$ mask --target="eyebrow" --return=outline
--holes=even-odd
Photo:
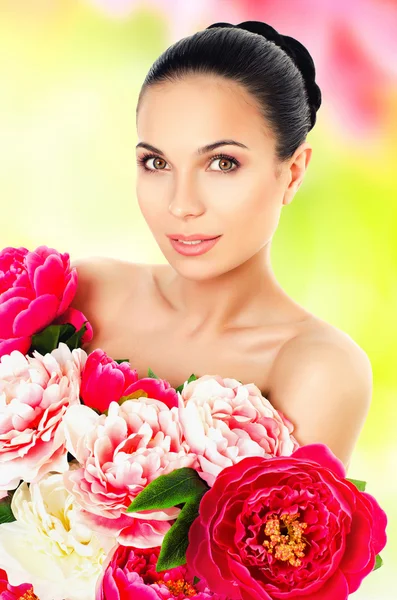
[[[220,140],[216,142],[208,144],[202,147],[197,149],[196,154],[201,155],[209,152],[220,146],[229,145],[233,145],[247,149],[249,149],[247,146],[240,142],[229,139],[224,140]],[[160,155],[165,156],[164,152],[157,148],[152,145],[145,142],[141,142],[137,144],[136,149],[140,147],[144,148]]]

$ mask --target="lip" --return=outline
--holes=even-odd
[[[186,256],[197,256],[205,253],[209,251],[217,242],[221,236],[211,239],[205,239],[204,241],[197,244],[187,245],[170,238],[171,246],[180,254]],[[198,239],[203,239],[202,237]]]
[[[166,236],[170,238],[170,239],[179,240],[191,241],[198,240],[206,240],[213,239],[220,236],[216,236],[212,235],[212,236],[198,233],[200,234],[185,235],[181,234],[170,234]]]

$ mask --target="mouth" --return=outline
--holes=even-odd
[[[196,241],[203,241],[213,239],[214,239],[221,236],[217,236],[207,235],[202,233],[198,233],[198,234],[187,235],[181,234],[167,234],[167,237],[174,240],[183,242]]]
[[[188,256],[196,256],[204,253],[210,250],[217,242],[221,236],[216,236],[218,237],[191,240],[187,240],[170,238],[171,244],[176,251],[183,255]]]
[[[213,237],[204,238],[198,239],[200,238],[190,240],[181,238],[170,238],[174,241],[175,241],[189,245],[193,244],[191,245],[202,243],[203,241],[207,241],[215,239],[216,239],[221,236],[217,236]]]

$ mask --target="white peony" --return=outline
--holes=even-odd
[[[74,498],[64,487],[62,474],[49,474],[37,483],[32,483],[29,488],[24,481],[14,494],[11,505],[16,521],[0,525],[0,567],[6,569],[11,585],[18,585],[27,581],[31,583],[37,596],[42,600],[95,600],[95,584],[101,572],[101,566],[109,551],[115,544],[115,538],[96,534],[82,521],[78,506],[74,502]]]

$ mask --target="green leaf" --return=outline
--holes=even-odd
[[[197,585],[195,584],[199,583],[200,580],[196,575],[193,580],[193,585]]]
[[[129,359],[114,359],[114,363],[115,362],[119,364],[123,363],[124,362],[130,362]]]
[[[359,491],[365,491],[365,489],[367,482],[359,480],[346,478],[346,479],[355,485]]]
[[[376,557],[375,565],[373,569],[373,571],[379,568],[383,565],[383,560],[380,555],[381,554],[377,554]]]
[[[68,339],[75,333],[76,329],[72,324],[68,323],[65,324],[59,325],[57,326],[61,328],[60,329],[59,342],[63,342]]]
[[[201,498],[204,493],[209,489],[209,486],[202,480],[193,468],[183,467],[165,475],[161,475],[154,480],[139,493],[127,509],[127,512],[136,512],[148,510],[153,510],[165,508],[170,508],[197,498]]]
[[[186,383],[190,383],[190,382],[198,379],[196,375],[194,374],[192,374],[188,379]],[[175,388],[177,392],[182,392],[185,385],[185,383],[184,381],[181,385],[176,388]]]
[[[32,343],[29,352],[31,354],[35,350],[44,355],[51,352],[58,347],[61,342],[65,343],[71,350],[81,347],[81,340],[87,328],[87,320],[77,332],[76,329],[72,324],[68,323],[63,324],[51,325],[36,334],[32,336]]]
[[[16,520],[10,506],[11,498],[7,497],[0,502],[0,524],[2,524],[12,522]]]
[[[85,323],[84,323],[80,330],[76,331],[69,337],[64,336],[66,337],[64,339],[59,340],[62,341],[67,344],[70,350],[76,349],[81,347],[81,339],[87,329],[87,327]],[[72,325],[73,329],[76,329],[73,327]]]
[[[159,377],[155,375],[153,371],[152,371],[150,367],[149,366],[148,373],[148,377],[151,378],[159,379]]]
[[[44,355],[48,353],[57,348],[61,331],[61,325],[50,325],[40,332],[32,336],[32,342],[31,346],[30,351],[37,350],[40,354]]]
[[[166,508],[170,508],[184,503],[183,507],[176,520],[164,537],[156,567],[157,573],[186,563],[186,551],[188,544],[188,532],[192,523],[199,513],[199,506],[202,497],[209,487],[198,475],[193,468],[183,467],[165,475],[160,475],[139,493],[127,509],[127,512],[136,512]]]
[[[137,390],[136,390],[130,394],[125,396],[123,396],[118,400],[118,404],[122,405],[125,401],[130,400],[138,400],[141,398],[148,398],[148,394],[145,390],[139,389]]]
[[[163,540],[159,556],[156,565],[156,572],[168,570],[186,563],[186,551],[189,543],[188,534],[190,527],[199,514],[200,497],[199,496],[185,504],[176,521],[166,534]]]

